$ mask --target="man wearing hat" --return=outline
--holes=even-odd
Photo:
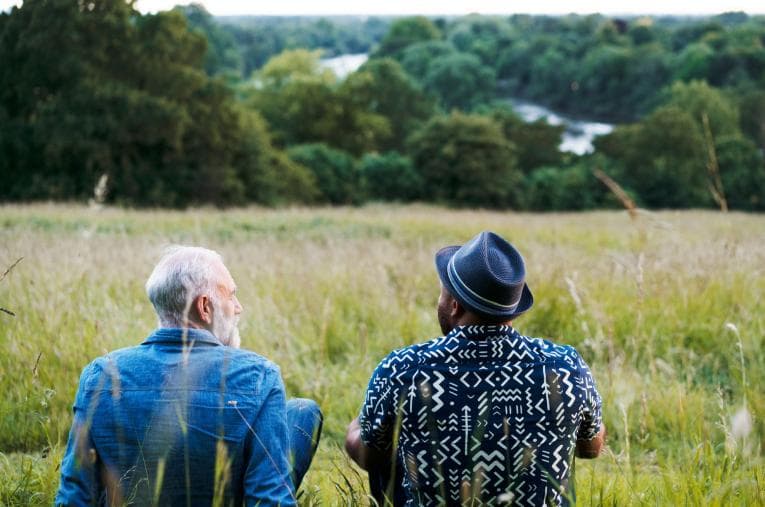
[[[493,232],[482,232],[464,245],[442,248],[434,259],[442,285],[437,310],[442,337],[391,352],[373,372],[359,416],[349,425],[345,447],[352,459],[369,472],[371,493],[378,502],[389,501],[396,505],[461,505],[468,504],[569,505],[572,495],[569,480],[573,457],[597,458],[603,443],[605,431],[601,421],[601,400],[588,367],[574,348],[522,335],[512,327],[512,321],[532,307],[533,297],[525,281],[524,259],[512,245]]]

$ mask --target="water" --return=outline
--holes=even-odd
[[[612,132],[614,125],[605,123],[576,120],[563,116],[535,103],[514,99],[509,99],[513,109],[527,122],[532,122],[542,118],[552,125],[563,125],[566,129],[563,134],[561,143],[559,147],[562,151],[572,152],[581,155],[593,151],[593,141],[595,137]]]
[[[324,68],[330,69],[339,79],[343,79],[356,70],[367,61],[368,56],[365,52],[360,54],[348,54],[320,60],[320,65]]]
[[[581,155],[593,151],[593,141],[595,137],[610,133],[614,128],[613,124],[575,120],[559,114],[535,103],[511,98],[510,102],[514,109],[526,122],[530,122],[542,119],[553,125],[562,125],[566,128],[563,134],[561,143],[559,147],[562,151],[572,152]],[[341,55],[333,58],[322,59],[320,63],[322,67],[330,69],[339,79],[343,79],[356,70],[367,61],[369,55],[362,53]]]

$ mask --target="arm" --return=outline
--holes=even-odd
[[[598,457],[605,441],[606,431],[605,425],[601,424],[599,432],[591,440],[577,439],[575,453],[576,457],[584,459],[593,459]]]
[[[393,427],[396,421],[396,414],[398,386],[391,383],[391,372],[385,365],[384,359],[374,371],[368,385],[360,415],[349,424],[346,435],[345,448],[351,459],[363,469],[368,470],[376,464],[384,462],[389,458],[393,445]]]
[[[581,392],[583,403],[582,420],[577,435],[575,457],[586,459],[593,459],[598,457],[605,442],[606,431],[605,426],[602,422],[602,400],[598,392],[590,370],[586,363],[579,356],[578,363]]]
[[[289,446],[286,419],[286,406],[285,391],[279,370],[275,368],[266,371],[263,378],[264,388],[267,393],[262,407],[248,427],[251,451],[247,461],[244,482],[246,505],[272,506],[270,505],[291,506],[297,504],[291,477],[288,456]]]
[[[68,439],[67,448],[62,461],[60,483],[54,502],[56,506],[81,505],[94,505],[103,492],[99,479],[99,462],[95,446],[90,433],[90,424],[95,406],[90,406],[98,400],[89,400],[87,393],[87,386],[90,379],[94,378],[94,366],[91,364],[83,370],[73,408],[73,420]]]
[[[376,463],[383,462],[387,459],[388,454],[367,446],[361,438],[361,429],[358,417],[349,424],[346,435],[345,444],[345,449],[351,459],[359,465],[363,470],[367,470]]]

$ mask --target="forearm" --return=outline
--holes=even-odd
[[[90,437],[87,424],[82,421],[82,414],[75,410],[72,427],[70,431],[66,452],[62,460],[60,482],[54,504],[58,506],[79,505],[89,505],[95,503],[101,492],[101,487],[97,472],[98,466],[98,457]]]
[[[354,418],[350,423],[347,430],[345,444],[345,449],[350,458],[360,466],[363,470],[368,470],[369,466],[368,459],[369,449],[363,442],[361,438],[361,430],[358,418]]]
[[[385,460],[387,456],[385,453],[369,447],[364,443],[361,437],[361,428],[357,417],[349,424],[346,435],[345,448],[350,458],[360,466],[363,470],[368,470],[376,464]]]

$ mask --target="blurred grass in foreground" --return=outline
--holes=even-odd
[[[439,335],[434,309],[439,289],[432,256],[442,245],[462,243],[484,228],[494,230],[512,241],[526,257],[529,283],[536,297],[535,309],[515,323],[523,334],[547,337],[577,347],[592,368],[604,400],[609,449],[598,461],[577,461],[577,494],[580,505],[618,505],[631,504],[752,505],[765,503],[765,467],[763,463],[765,352],[765,216],[690,212],[643,213],[634,221],[621,211],[574,214],[525,214],[448,210],[432,207],[374,206],[336,209],[135,211],[45,205],[0,207],[0,274],[22,256],[23,260],[0,282],[0,306],[16,314],[0,312],[0,505],[51,504],[80,370],[92,359],[110,350],[140,343],[156,325],[153,312],[142,287],[163,247],[172,243],[197,244],[221,251],[238,285],[244,310],[241,327],[243,344],[280,364],[289,395],[314,398],[326,414],[322,444],[302,489],[303,504],[364,504],[366,480],[341,452],[346,425],[357,413],[371,370],[389,350]]]

